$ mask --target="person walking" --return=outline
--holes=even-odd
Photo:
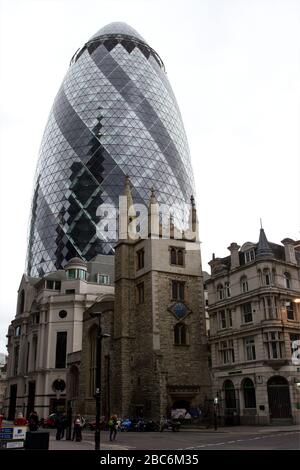
[[[110,434],[109,435],[110,441],[112,441],[116,439],[117,432],[118,426],[117,416],[116,415],[112,415],[108,423],[109,431]]]
[[[56,436],[56,440],[60,440],[63,439],[66,426],[66,417],[64,414],[60,413],[59,412],[56,416],[56,430],[57,428]]]
[[[39,420],[38,415],[36,411],[32,411],[29,416],[29,430],[32,431],[37,431],[38,429],[39,424]]]
[[[75,416],[74,422],[73,435],[72,440],[76,439],[76,442],[78,442],[82,441],[82,432],[83,420],[79,413],[76,415]]]

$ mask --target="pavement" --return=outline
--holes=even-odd
[[[230,426],[214,428],[182,426],[179,432],[166,431],[162,432],[118,432],[116,441],[110,442],[108,431],[101,431],[100,438],[100,450],[109,451],[125,451],[146,450],[172,450],[176,451],[183,450],[187,451],[196,450],[271,450],[279,449],[286,450],[300,450],[300,425],[248,426]],[[83,438],[81,442],[72,441],[64,439],[59,441],[56,440],[56,429],[44,429],[50,433],[49,450],[94,450],[94,431],[84,430],[82,434]]]
[[[295,425],[267,426],[247,426],[243,425],[237,426],[225,426],[227,427],[218,426],[216,431],[213,427],[205,428],[207,427],[181,427],[180,432],[198,432],[225,433],[229,434],[234,433],[234,434],[239,433],[251,434],[256,433],[266,433],[280,432],[284,431],[285,432],[300,431],[300,423],[299,425]]]
[[[300,450],[300,427],[296,425],[289,426],[245,426],[221,427],[216,430],[212,429],[184,429],[178,432],[163,431],[162,433],[158,432],[118,432],[116,441],[112,442],[109,441],[109,435],[107,431],[101,431],[100,449],[108,451],[161,450],[223,450],[266,450],[283,449]],[[94,432],[83,431],[83,441],[77,442],[64,440],[56,441],[55,436],[55,431],[51,430],[49,450],[94,450]]]

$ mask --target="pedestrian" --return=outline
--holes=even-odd
[[[110,441],[115,440],[116,438],[118,426],[117,416],[116,415],[112,415],[108,423],[109,430],[110,434],[109,435]]]
[[[21,412],[20,411],[17,415],[17,416],[14,422],[14,425],[21,426],[25,426],[27,425],[27,421],[26,418],[23,417],[23,413]]]
[[[65,415],[61,413],[57,413],[56,418],[56,430],[57,428],[56,436],[56,440],[60,440],[63,439],[66,426],[66,417]]]
[[[36,411],[32,411],[29,416],[29,430],[32,431],[37,431],[38,429],[39,424],[39,420],[38,415]]]
[[[78,442],[82,441],[82,436],[83,418],[79,415],[81,414],[76,414],[78,415],[75,415],[74,423],[73,434],[72,440],[74,440],[75,439],[77,443]]]

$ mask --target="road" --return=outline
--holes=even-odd
[[[270,431],[266,428],[260,428],[247,431],[242,431],[233,429],[224,431],[187,431],[187,430],[174,433],[166,431],[162,433],[158,432],[151,433],[119,432],[115,442],[109,442],[108,432],[101,432],[101,449],[106,450],[211,450],[300,450],[300,430],[295,429],[289,430],[284,428],[277,431]],[[51,430],[50,450],[94,450],[94,434],[90,432],[83,432],[83,441],[79,443],[64,440],[56,442],[54,433]]]

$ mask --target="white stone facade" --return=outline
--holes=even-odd
[[[65,406],[66,392],[66,362],[67,354],[82,350],[82,320],[84,311],[92,305],[100,295],[113,293],[113,258],[99,255],[96,262],[85,263],[78,259],[71,260],[64,270],[58,271],[41,278],[30,278],[24,275],[19,288],[17,312],[15,319],[11,323],[8,333],[8,351],[7,386],[4,409],[5,415],[12,420],[19,410],[28,415],[33,408],[37,411],[40,418],[45,418],[56,408],[58,399],[61,406]],[[106,275],[106,284],[97,284],[97,274]]]

